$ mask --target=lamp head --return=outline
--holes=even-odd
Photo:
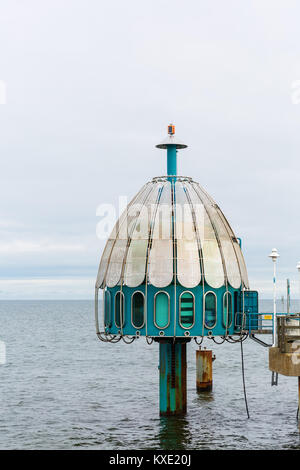
[[[273,248],[271,254],[270,252],[269,257],[273,260],[271,261],[276,262],[277,258],[280,256],[276,248]]]
[[[183,149],[187,147],[187,145],[183,143],[179,140],[178,139],[175,134],[175,125],[171,124],[169,124],[167,129],[168,133],[168,134],[167,138],[157,145],[156,144],[156,148],[163,149],[168,149],[169,146],[176,146],[176,149]]]

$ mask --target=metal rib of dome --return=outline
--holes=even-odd
[[[165,287],[175,281],[187,288],[192,288],[200,284],[204,277],[207,284],[213,288],[219,288],[228,283],[234,288],[239,288],[242,283],[245,288],[249,288],[247,272],[239,242],[220,208],[201,186],[190,178],[178,177],[173,185],[166,177],[159,177],[146,184],[130,203],[116,224],[106,244],[100,264],[97,278],[96,287],[101,288],[121,285],[136,287],[146,282],[160,288]]]

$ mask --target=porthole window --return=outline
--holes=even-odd
[[[109,328],[112,326],[111,323],[111,295],[109,291],[105,291],[104,294],[104,325]]]
[[[225,328],[229,328],[231,326],[232,322],[233,314],[232,307],[232,296],[230,292],[226,292],[224,295],[223,300],[223,325]]]
[[[138,291],[139,292],[135,292],[132,296],[132,323],[135,328],[141,328],[144,324],[144,305],[145,301],[143,293]]]
[[[157,327],[161,329],[161,328],[165,328],[169,325],[170,309],[170,300],[169,295],[165,292],[159,292],[155,294],[154,303],[154,322]]]
[[[179,302],[179,315],[180,313],[179,321],[182,328],[190,328],[194,325],[195,311],[195,300],[194,295],[190,292],[184,292],[180,295]]]
[[[119,292],[116,293],[115,298],[115,323],[118,328],[120,328],[124,326],[124,293],[119,291]]]
[[[217,319],[217,300],[216,295],[212,292],[208,292],[205,294],[204,309],[205,323],[205,327],[210,329],[214,327],[216,325]]]

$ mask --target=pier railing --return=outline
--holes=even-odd
[[[293,352],[293,349],[300,346],[300,314],[276,313],[277,323],[277,343],[281,352]],[[273,335],[273,329],[274,313],[253,313],[247,312],[243,314],[239,312],[236,317],[236,327],[246,333],[253,339],[262,334],[269,335]],[[271,344],[264,343],[264,345],[271,346]]]
[[[243,313],[238,313],[236,319],[236,324],[237,328],[241,328],[244,331],[250,334],[272,334],[273,330],[273,313],[254,313],[247,312]]]
[[[236,327],[241,329],[250,333],[263,334],[272,334],[273,330],[273,321],[274,317],[273,313],[266,313],[247,312],[243,313],[236,313]],[[277,313],[276,315],[278,324],[278,336],[279,334],[279,330],[281,335],[286,335],[286,331],[291,331],[294,329],[299,330],[300,314]],[[296,323],[292,324],[294,320]]]

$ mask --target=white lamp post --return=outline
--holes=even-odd
[[[300,260],[297,265],[297,269],[299,273],[299,277],[300,275]],[[300,292],[300,276],[299,278],[299,294]]]
[[[273,347],[276,346],[277,336],[277,328],[276,307],[276,262],[278,257],[280,256],[276,248],[273,248],[271,254],[268,256],[272,259],[273,263]]]

